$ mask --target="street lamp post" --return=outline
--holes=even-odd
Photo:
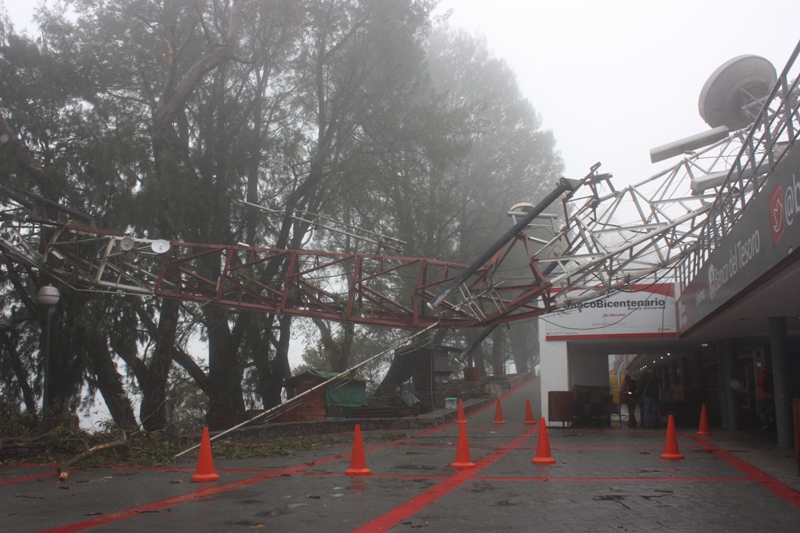
[[[50,367],[50,333],[52,317],[55,311],[55,307],[60,298],[60,293],[57,288],[51,285],[47,285],[42,287],[38,292],[37,297],[39,303],[47,308],[46,324],[45,329],[43,352],[44,366],[43,405],[42,406],[42,423],[45,431],[47,431],[47,422],[49,414],[49,389]]]

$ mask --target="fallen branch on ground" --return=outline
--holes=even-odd
[[[86,451],[72,458],[58,467],[59,476],[57,482],[62,483],[67,482],[69,478],[69,468],[76,464],[97,453],[105,450],[122,447],[125,447],[130,454],[130,446],[126,436],[123,432],[123,437],[115,441],[95,446],[90,448],[84,443]]]

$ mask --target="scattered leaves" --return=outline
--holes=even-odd
[[[132,431],[126,433],[130,444],[130,451],[119,449],[105,450],[81,461],[79,468],[83,469],[110,465],[147,467],[173,464],[176,454],[198,443],[201,437],[196,434],[179,435],[160,431],[151,432]],[[311,451],[323,446],[351,444],[353,436],[345,434],[290,436],[268,438],[248,437],[246,441],[233,438],[212,442],[214,459],[238,459],[289,456],[298,451]],[[40,455],[22,457],[5,463],[10,464],[17,462],[54,463],[60,464],[91,448],[120,438],[120,432],[116,430],[100,431],[91,433],[78,429],[60,427],[36,439],[45,443],[44,450]],[[388,432],[378,432],[363,437],[366,442],[389,442],[407,438],[406,433]],[[308,464],[313,467],[314,460]],[[340,453],[339,458],[346,456]]]

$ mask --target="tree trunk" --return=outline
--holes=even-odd
[[[241,382],[242,378],[242,367],[238,359],[239,344],[234,338],[229,327],[227,310],[210,307],[205,310],[206,324],[208,340],[209,366],[209,416],[226,413],[242,413],[245,409]],[[239,318],[244,321],[244,316]]]
[[[322,345],[324,347],[331,371],[336,372],[343,372],[348,369],[349,361],[349,356],[352,351],[354,337],[355,325],[350,323],[344,323],[340,325],[341,331],[337,337],[334,336],[330,327],[324,320],[316,318],[312,318],[320,333]]]
[[[530,369],[529,362],[531,361],[535,346],[531,344],[531,330],[536,323],[535,321],[531,323],[514,324],[511,328],[510,337],[513,348],[513,356],[517,374],[528,372]]]
[[[479,368],[479,374],[482,378],[487,376],[485,359],[483,347],[481,343],[474,351],[472,355],[475,367]]]
[[[27,412],[35,415],[37,411],[37,407],[33,391],[28,380],[28,374],[25,370],[16,348],[16,344],[11,341],[6,331],[0,332],[0,341],[5,349],[5,352],[12,363],[12,367],[23,396]]]
[[[88,362],[90,371],[95,374],[95,382],[116,425],[121,428],[132,428],[137,426],[132,404],[123,386],[121,377],[106,344],[104,338],[94,337],[94,346],[88,350]]]
[[[140,418],[143,428],[148,431],[161,430],[167,426],[166,395],[166,387],[170,367],[172,363],[175,340],[180,307],[180,303],[173,300],[163,300],[158,326],[155,338],[155,348],[149,365],[143,375],[138,379],[142,393],[142,402],[140,408]]]
[[[492,334],[492,358],[493,376],[500,376],[505,375],[505,363],[504,342],[505,330],[502,328],[497,328]]]

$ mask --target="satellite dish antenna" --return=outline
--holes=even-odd
[[[155,253],[160,254],[166,253],[170,248],[170,242],[162,239],[152,241],[151,248]]]
[[[134,240],[133,238],[129,236],[124,236],[120,241],[120,248],[124,251],[129,251],[133,249],[135,244]]]
[[[704,121],[713,128],[724,126],[733,131],[743,128],[751,124],[760,109],[759,100],[768,96],[777,79],[776,71],[771,62],[762,57],[754,55],[742,55],[729,60],[714,71],[702,88],[699,99],[699,112]]]

